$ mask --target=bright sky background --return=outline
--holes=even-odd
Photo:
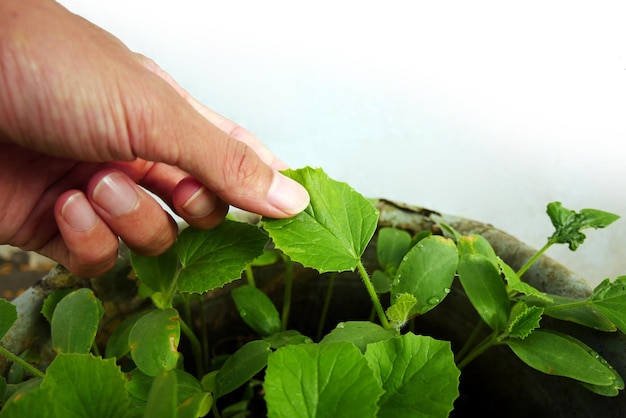
[[[390,198],[453,214],[489,222],[539,248],[552,230],[544,209],[548,201],[559,200],[572,209],[592,207],[617,213],[625,217],[606,231],[590,231],[587,243],[573,255],[565,248],[549,252],[594,282],[626,273],[626,5],[621,1],[532,1],[520,2],[488,1],[455,2],[445,1],[336,1],[296,2],[292,1],[122,0],[61,0],[65,6],[115,34],[132,49],[151,57],[202,102],[254,132],[280,157],[294,167],[321,166],[335,178],[346,181],[366,196]]]

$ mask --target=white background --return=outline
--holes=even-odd
[[[538,248],[553,231],[544,209],[548,202],[558,200],[571,209],[590,207],[615,212],[625,217],[605,231],[589,231],[587,243],[574,254],[565,247],[548,251],[593,282],[626,274],[626,8],[622,2],[481,1],[459,2],[434,1],[344,2],[152,0],[61,0],[71,10],[112,32],[132,49],[153,58],[199,100],[254,132],[267,146],[293,167],[321,166],[333,177],[348,182],[367,197],[385,197],[491,223]]]

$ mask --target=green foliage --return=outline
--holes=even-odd
[[[275,352],[269,359],[265,381],[266,398],[270,417],[376,417],[378,399],[383,394],[383,390],[368,362],[358,349],[351,342],[331,342],[333,343],[286,346]]]
[[[8,331],[10,329],[17,319],[17,311],[15,306],[6,300],[0,298],[0,341]]]
[[[287,170],[285,174],[303,185],[309,192],[311,203],[303,212],[292,218],[284,219],[263,219],[263,226],[277,246],[294,261],[322,272],[354,270],[360,262],[360,258],[376,229],[378,214],[372,203],[352,189],[349,185],[331,179],[320,169],[307,168],[297,170]]]
[[[361,258],[376,229],[378,214],[372,203],[345,184],[329,178],[321,169],[306,168],[285,173],[308,188],[312,203],[304,212],[290,219],[264,219],[256,226],[228,219],[212,230],[184,229],[173,247],[157,257],[131,255],[132,265],[143,295],[153,303],[126,318],[115,318],[117,326],[106,342],[105,359],[100,358],[95,335],[109,323],[102,323],[103,305],[91,289],[57,291],[47,298],[41,311],[50,322],[53,347],[58,354],[44,373],[31,365],[40,361],[30,350],[16,355],[0,346],[0,353],[13,362],[8,381],[0,378],[0,418],[28,416],[168,417],[193,418],[219,413],[218,405],[234,397],[233,403],[222,408],[223,416],[245,416],[257,390],[264,391],[269,417],[341,416],[358,418],[407,416],[444,417],[450,413],[457,397],[460,369],[494,345],[508,346],[523,362],[540,371],[577,380],[589,390],[603,396],[617,396],[624,388],[624,381],[607,360],[576,338],[542,328],[542,318],[548,316],[606,332],[626,332],[626,276],[602,282],[588,299],[580,300],[547,294],[522,281],[523,274],[552,243],[567,243],[575,250],[584,240],[583,228],[603,228],[618,219],[616,215],[588,208],[576,213],[555,202],[548,205],[548,213],[556,230],[546,245],[517,272],[499,258],[485,237],[460,234],[448,225],[440,225],[454,240],[424,230],[413,235],[397,228],[380,228],[376,250],[380,269],[369,275]],[[380,322],[345,320],[324,336],[325,310],[319,319],[318,344],[297,330],[287,329],[293,263],[325,272],[358,271]],[[449,342],[399,331],[412,318],[436,308],[450,292],[456,278],[480,318],[477,329],[455,355]],[[203,332],[212,312],[198,306],[213,296],[204,294],[239,279],[244,270],[250,284],[235,287],[230,293],[240,316],[253,332],[232,340],[240,347],[224,356],[213,356],[214,342]],[[281,260],[288,260],[282,313],[265,293],[254,286],[252,267],[271,266]],[[0,340],[18,318],[14,305],[0,299]],[[179,348],[182,333],[191,354],[183,360]],[[482,327],[491,329],[483,340],[477,341]],[[195,365],[197,377],[184,370],[190,364]],[[326,307],[333,291],[329,286]]]
[[[618,219],[618,215],[594,209],[582,209],[578,213],[572,210],[564,208],[560,202],[553,202],[547,205],[547,213],[556,231],[548,239],[549,242],[560,243],[567,243],[571,251],[575,251],[584,241],[586,237],[581,231],[583,229],[592,228],[597,229],[606,227]]]
[[[446,417],[453,410],[453,403],[458,395],[458,384],[460,372],[455,365],[450,343],[408,333],[408,334],[368,345],[365,357],[380,382],[384,392],[378,403],[380,409],[376,417],[387,418],[416,416],[425,417]]]
[[[54,310],[51,323],[52,337],[52,346],[57,353],[74,353],[85,354],[89,353],[93,344],[100,320],[104,313],[102,304],[90,289],[83,288],[72,292],[59,301]]]
[[[252,329],[260,335],[265,337],[280,332],[281,328],[280,314],[270,299],[261,290],[247,285],[243,285],[233,290],[231,294],[241,317]]]

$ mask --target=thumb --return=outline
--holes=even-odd
[[[225,202],[244,210],[270,217],[281,218],[295,215],[305,209],[309,202],[309,195],[301,185],[282,174],[277,169],[287,167],[263,146],[261,142],[244,129],[213,112],[197,102],[166,73],[150,60],[141,56],[142,65],[160,80],[158,88],[145,89],[158,97],[148,98],[148,103],[159,104],[151,107],[152,113],[147,120],[153,121],[154,127],[144,127],[146,135],[131,136],[132,148],[137,156],[147,160],[164,162],[176,166],[189,173]],[[137,117],[146,119],[146,107]],[[128,105],[127,109],[137,108]]]

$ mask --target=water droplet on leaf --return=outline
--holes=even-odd
[[[435,305],[439,303],[442,300],[438,297],[430,297],[427,302],[431,305]]]

